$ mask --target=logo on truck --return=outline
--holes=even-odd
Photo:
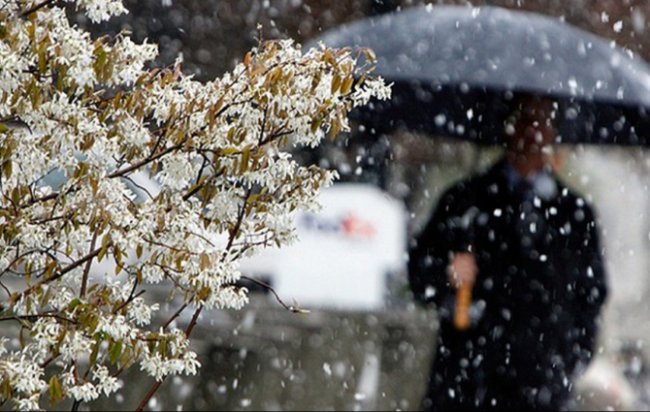
[[[303,214],[300,219],[299,224],[299,228],[308,231],[315,231],[335,235],[340,235],[346,238],[360,240],[370,240],[374,238],[377,232],[375,225],[370,221],[362,218],[351,211],[336,217],[328,217],[311,214]]]

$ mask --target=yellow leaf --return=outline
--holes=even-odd
[[[241,161],[239,167],[239,174],[243,174],[244,173],[248,170],[250,155],[250,147],[247,146],[243,151]]]
[[[314,118],[312,119],[311,128],[311,132],[314,133],[318,130],[322,122],[322,119],[320,118]]]
[[[49,389],[50,401],[54,404],[58,403],[63,397],[63,392],[60,384],[56,376],[52,376],[49,382]]]
[[[341,78],[338,73],[336,74],[335,74],[332,80],[331,88],[331,92],[332,94],[339,90],[339,89],[341,85]]]
[[[338,135],[341,130],[341,125],[339,121],[337,120],[336,120],[332,122],[329,133],[331,138],[334,139]]]
[[[324,50],[323,55],[326,62],[333,66],[336,66],[337,64],[335,57],[334,57],[329,49],[325,49],[327,50]]]
[[[141,257],[143,252],[143,248],[141,244],[138,244],[136,248],[136,256],[139,260]]]
[[[106,254],[111,240],[109,235],[107,233],[102,239],[102,245],[100,251],[98,255],[98,261],[101,261]]]
[[[47,59],[45,45],[47,44],[43,44],[43,47],[40,47],[38,53],[38,63],[39,71],[41,75],[45,74],[45,73],[47,69]]]
[[[207,254],[203,253],[200,255],[200,259],[199,266],[201,271],[208,269],[211,265],[210,257]]]
[[[4,162],[2,166],[2,173],[7,177],[5,178],[10,178],[12,174],[12,161],[10,160],[8,160]]]
[[[90,177],[89,181],[93,194],[96,195],[98,190],[98,182],[94,177]]]
[[[351,74],[343,81],[343,83],[341,87],[341,92],[343,95],[347,95],[351,90],[353,83],[354,80]]]

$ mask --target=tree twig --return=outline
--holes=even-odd
[[[225,260],[226,257],[231,248],[236,237],[241,227],[246,211],[248,200],[252,194],[253,188],[249,188],[243,200],[243,204],[240,211],[234,228],[230,236],[227,244],[225,248],[222,256],[222,260]]]
[[[85,297],[90,269],[94,258],[92,258],[87,261],[85,266],[81,284],[80,295],[79,295],[82,300]],[[90,251],[94,250],[95,248],[99,230],[96,229],[91,240]]]
[[[31,8],[25,11],[20,14],[20,17],[25,17],[41,9],[42,8],[47,6],[59,0],[45,0],[35,5]]]
[[[155,198],[149,191],[148,189],[141,185],[135,182],[131,177],[127,176],[123,176],[121,177],[127,180],[137,188],[141,190],[147,194],[151,200],[154,200]]]
[[[160,151],[156,154],[151,156],[123,169],[120,169],[111,173],[107,175],[108,178],[112,178],[121,177],[146,165],[182,147],[184,143],[183,141],[182,143],[168,148]]]
[[[18,299],[28,295],[38,288],[45,284],[58,279],[73,270],[84,264],[90,260],[94,259],[100,252],[102,248],[98,248],[93,251],[89,254],[78,260],[74,262],[56,274],[49,278],[45,278],[40,281],[29,288],[25,290],[18,295]]]
[[[43,314],[30,315],[16,316],[12,316],[0,317],[0,322],[5,321],[13,320],[17,321],[26,320],[32,320],[36,318],[53,318],[62,321],[74,324],[78,323],[74,320],[55,314],[45,313]]]
[[[188,304],[186,303],[185,303],[171,316],[163,326],[163,330],[165,329],[187,308]]]
[[[121,310],[123,309],[134,300],[142,295],[146,292],[145,290],[141,290],[141,291],[134,295],[132,294],[134,293],[132,292],[130,297],[117,308],[113,313],[117,313]],[[137,282],[133,290],[134,291],[137,284]]]
[[[309,313],[309,311],[292,305],[287,305],[279,296],[272,286],[262,281],[246,276],[241,276],[241,279],[247,280],[270,291],[274,296],[277,302],[287,310],[293,313],[299,313],[303,314],[305,313]]]

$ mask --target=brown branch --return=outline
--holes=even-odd
[[[165,329],[187,308],[188,304],[186,303],[185,302],[174,314],[171,318],[167,320],[167,321],[163,326],[163,330]]]
[[[38,288],[45,284],[60,278],[71,271],[93,259],[100,254],[101,248],[97,248],[89,254],[78,260],[74,262],[51,277],[49,278],[43,279],[29,288],[22,292],[18,295],[17,300],[23,297],[28,295]]]
[[[193,195],[197,193],[204,187],[205,187],[205,182],[201,184],[199,184],[183,196],[182,199],[185,201],[189,200]],[[206,179],[206,182],[210,180],[211,179]]]
[[[294,131],[292,130],[286,130],[288,131],[281,132],[279,131],[271,135],[266,139],[265,139],[260,142],[260,146],[265,145],[284,136],[290,135],[294,133]]]
[[[4,288],[3,289],[7,294],[10,299],[11,295],[11,292],[4,283],[0,282],[0,287]]]
[[[240,230],[245,214],[247,206],[248,200],[250,198],[253,189],[251,187],[247,192],[243,200],[244,200],[234,228],[230,236],[227,244],[222,256],[222,261],[226,259],[227,254],[231,248],[235,239],[235,238]]]
[[[154,384],[147,393],[138,406],[135,410],[136,412],[140,412],[144,410],[144,408],[148,403],[149,401],[157,391],[165,380],[166,376],[165,375],[162,379]]]
[[[201,178],[204,170],[209,160],[207,156],[201,152],[206,150],[210,153],[216,154],[208,149],[197,149],[198,152],[205,158],[196,180],[198,184],[181,198],[185,201],[189,200],[192,196],[200,191],[208,183],[224,174],[226,168],[223,168],[212,176],[208,176],[203,182],[199,184]]]
[[[65,215],[55,216],[47,218],[43,218],[43,219],[30,222],[31,224],[38,225],[48,223],[53,221],[62,220],[68,218],[72,216],[72,214],[68,214],[70,215]]]
[[[187,254],[193,256],[199,256],[200,254],[196,252],[193,252],[189,250],[178,248],[173,246],[167,245],[163,243],[148,239],[144,239],[144,241],[150,244],[162,247],[178,253],[182,253]]]
[[[188,234],[192,235],[199,238],[209,244],[210,246],[215,247],[216,247],[214,243],[204,236],[198,233],[196,233],[192,231],[188,231]]]
[[[85,297],[90,269],[92,264],[93,258],[90,258],[86,263],[84,270],[79,297],[82,299]],[[93,236],[91,240],[90,251],[94,250],[95,248],[99,230],[96,230],[93,234]]]
[[[300,313],[302,314],[310,312],[300,308],[296,306],[291,305],[287,305],[279,296],[272,286],[262,281],[246,276],[241,276],[241,279],[247,280],[270,291],[274,296],[277,302],[287,310],[293,313]]]
[[[203,308],[203,306],[202,305],[197,308],[197,309],[193,315],[193,316],[190,323],[186,329],[185,332],[186,337],[188,340],[192,331],[196,325],[199,316]]]
[[[47,359],[40,365],[39,366],[44,369],[48,366],[56,359],[61,355],[54,355],[56,356],[52,356]]]
[[[47,6],[59,0],[45,0],[35,5],[31,8],[25,11],[20,14],[20,17],[26,17],[31,14],[41,9],[42,8]]]
[[[156,154],[151,156],[136,163],[123,169],[115,171],[106,177],[111,178],[121,177],[138,169],[141,167],[146,165],[182,147],[183,143],[175,145],[161,151]]]
[[[142,295],[147,291],[143,290],[142,290],[133,296],[133,292],[130,297],[124,302],[115,310],[113,311],[114,315],[123,309],[134,300]],[[135,285],[134,288],[135,290]]]
[[[37,198],[35,198],[26,203],[18,205],[17,208],[23,209],[31,206],[37,203],[46,202],[50,200],[58,200],[61,195],[66,195],[74,192],[80,189],[77,188],[71,187],[64,193],[56,192]],[[0,208],[0,210],[7,210],[7,208]]]
[[[13,320],[17,321],[26,320],[31,320],[39,318],[53,318],[62,321],[74,324],[78,324],[75,320],[64,317],[59,315],[47,313],[31,315],[16,316],[12,316],[0,317],[0,322],[5,321]]]
[[[14,272],[12,271],[11,270],[11,266],[12,267],[21,259],[29,255],[37,253],[45,253],[45,251],[38,249],[40,250],[31,250],[23,253],[15,257],[6,267],[1,273],[0,271],[0,277],[2,277],[5,273],[10,272]]]
[[[267,104],[264,110],[263,118],[261,123],[260,132],[258,140],[258,146],[261,146],[263,141],[264,141],[264,135],[266,127],[268,112],[269,108]]]
[[[128,176],[122,176],[123,178],[127,180],[137,188],[141,190],[147,194],[151,200],[154,200],[155,199],[153,195],[150,193],[148,189],[141,185],[137,183],[131,178]]]
[[[44,202],[55,199],[59,196],[59,192],[55,192],[48,195],[40,197],[41,198],[36,198],[29,202],[28,204],[19,206],[22,208],[27,207],[40,202]]]

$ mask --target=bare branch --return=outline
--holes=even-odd
[[[27,10],[22,12],[19,17],[26,17],[42,8],[52,4],[59,0],[45,0],[35,5],[31,8]]]
[[[185,302],[174,314],[171,318],[167,320],[163,326],[163,329],[165,329],[187,308],[188,304],[186,303]]]
[[[79,296],[83,299],[85,297],[90,269],[92,264],[93,257],[86,262],[82,279],[81,287]],[[91,251],[95,249],[97,239],[99,230],[96,229],[91,240],[90,249]]]
[[[170,153],[182,147],[182,145],[185,143],[183,142],[179,144],[160,151],[156,154],[151,156],[123,169],[118,170],[111,173],[106,177],[112,178],[121,177],[134,171],[141,167],[153,162]]]
[[[60,278],[71,271],[93,259],[100,254],[101,248],[97,248],[89,254],[78,260],[74,262],[51,277],[43,279],[22,292],[16,297],[19,299],[30,294],[35,290],[47,283],[51,282]]]
[[[274,296],[278,303],[282,306],[287,310],[293,313],[301,313],[299,314],[309,313],[309,310],[302,309],[297,306],[291,305],[287,305],[279,296],[273,287],[262,281],[246,276],[241,276],[241,279],[247,280],[270,291]]]
[[[134,295],[133,293],[137,285],[137,282],[136,282],[133,289],[132,290],[131,294],[128,299],[117,308],[113,313],[117,313],[123,309],[134,300],[139,297],[145,293],[146,293],[146,290],[142,290],[136,294]]]
[[[154,197],[144,186],[140,185],[133,180],[133,179],[128,176],[123,176],[121,177],[127,180],[136,187],[144,192],[148,195],[150,199],[154,200],[155,199]]]
[[[16,316],[10,316],[0,317],[0,322],[5,321],[13,320],[18,321],[27,320],[32,321],[39,318],[53,318],[61,321],[70,323],[74,324],[78,323],[76,321],[60,315],[48,313],[41,314],[32,315]]]
[[[251,187],[247,192],[243,200],[243,204],[241,208],[234,228],[229,237],[228,242],[222,256],[222,260],[225,260],[227,254],[231,248],[236,237],[239,232],[245,216],[248,200],[252,193],[253,189]]]

